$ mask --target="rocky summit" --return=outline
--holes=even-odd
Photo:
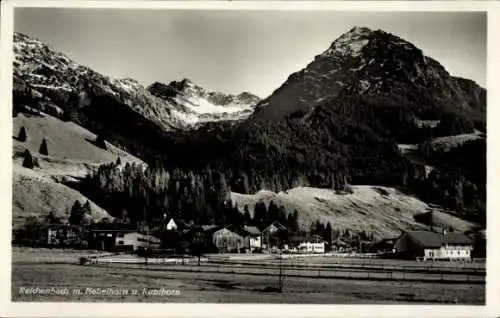
[[[343,94],[392,95],[400,95],[412,103],[433,104],[435,108],[446,108],[465,112],[476,117],[484,118],[486,95],[485,90],[472,81],[451,76],[438,62],[424,54],[419,48],[395,35],[379,30],[373,30],[363,27],[354,27],[334,41],[323,53],[318,55],[303,69],[290,75],[286,82],[258,105],[252,119],[279,119],[298,110],[308,110],[323,102]]]

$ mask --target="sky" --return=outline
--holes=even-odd
[[[404,12],[292,11],[196,10],[106,9],[43,8],[16,8],[14,15],[14,30],[44,41],[67,55],[76,62],[90,67],[102,74],[118,78],[133,78],[146,86],[156,81],[167,83],[171,81],[188,78],[199,85],[226,93],[237,94],[245,90],[266,98],[285,81],[291,73],[298,71],[327,49],[335,39],[356,25],[376,29],[381,29],[399,36],[419,47],[427,55],[437,60],[453,75],[475,80],[480,85],[486,88],[486,14],[470,12]]]

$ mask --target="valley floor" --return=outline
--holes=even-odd
[[[62,301],[139,302],[192,302],[215,303],[268,303],[357,304],[430,303],[455,304],[485,304],[485,284],[478,284],[384,281],[289,277],[285,277],[283,293],[265,292],[266,288],[278,286],[278,275],[255,275],[197,272],[170,271],[165,267],[123,264],[119,265],[84,266],[78,265],[78,257],[92,252],[40,249],[14,248],[12,256],[12,284],[11,288],[13,301]],[[22,287],[69,289],[69,295],[27,295],[21,292]],[[112,288],[118,290],[138,289],[138,295],[117,295],[94,295],[85,292],[87,288]],[[144,294],[144,291],[161,290],[171,291],[168,295],[158,295]],[[83,291],[80,295],[71,294],[73,290]]]

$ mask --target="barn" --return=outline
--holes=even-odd
[[[394,248],[397,257],[430,260],[470,260],[473,247],[473,243],[469,237],[462,233],[454,232],[447,232],[439,233],[427,231],[409,231],[402,234],[395,243]]]
[[[214,246],[215,245],[219,252],[239,252],[241,248],[245,247],[245,240],[243,236],[231,230],[227,226],[214,232],[212,237]]]

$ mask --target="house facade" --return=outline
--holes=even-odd
[[[298,249],[299,253],[315,253],[313,254],[320,253],[325,253],[325,243],[323,242],[303,242],[298,245]]]
[[[397,240],[394,245],[394,250],[397,255],[402,258],[414,258],[426,260],[470,260],[473,248],[473,243],[469,237],[462,233],[454,232],[449,233],[445,232],[441,233],[437,233],[428,231],[412,231],[403,233]]]
[[[245,247],[251,252],[262,248],[262,234],[260,230],[255,226],[246,226],[246,224],[243,228],[242,233],[245,239]]]
[[[112,251],[135,251],[149,247],[150,248],[159,247],[160,243],[160,239],[155,237],[146,235],[133,230],[93,230],[90,234],[90,239],[91,247],[103,250]]]
[[[287,233],[287,228],[279,222],[275,221],[267,227],[262,231],[262,247],[268,249],[280,248],[280,243],[282,240],[282,236]]]
[[[241,248],[245,248],[245,241],[244,237],[237,233],[232,231],[227,228],[223,228],[218,230],[213,233],[212,238],[213,243],[219,252],[226,253],[235,252],[239,252]]]
[[[52,225],[47,228],[47,246],[57,246],[59,247],[64,246],[74,246],[78,245],[83,246],[87,243],[84,236],[83,230],[81,227],[64,224],[59,225]]]

